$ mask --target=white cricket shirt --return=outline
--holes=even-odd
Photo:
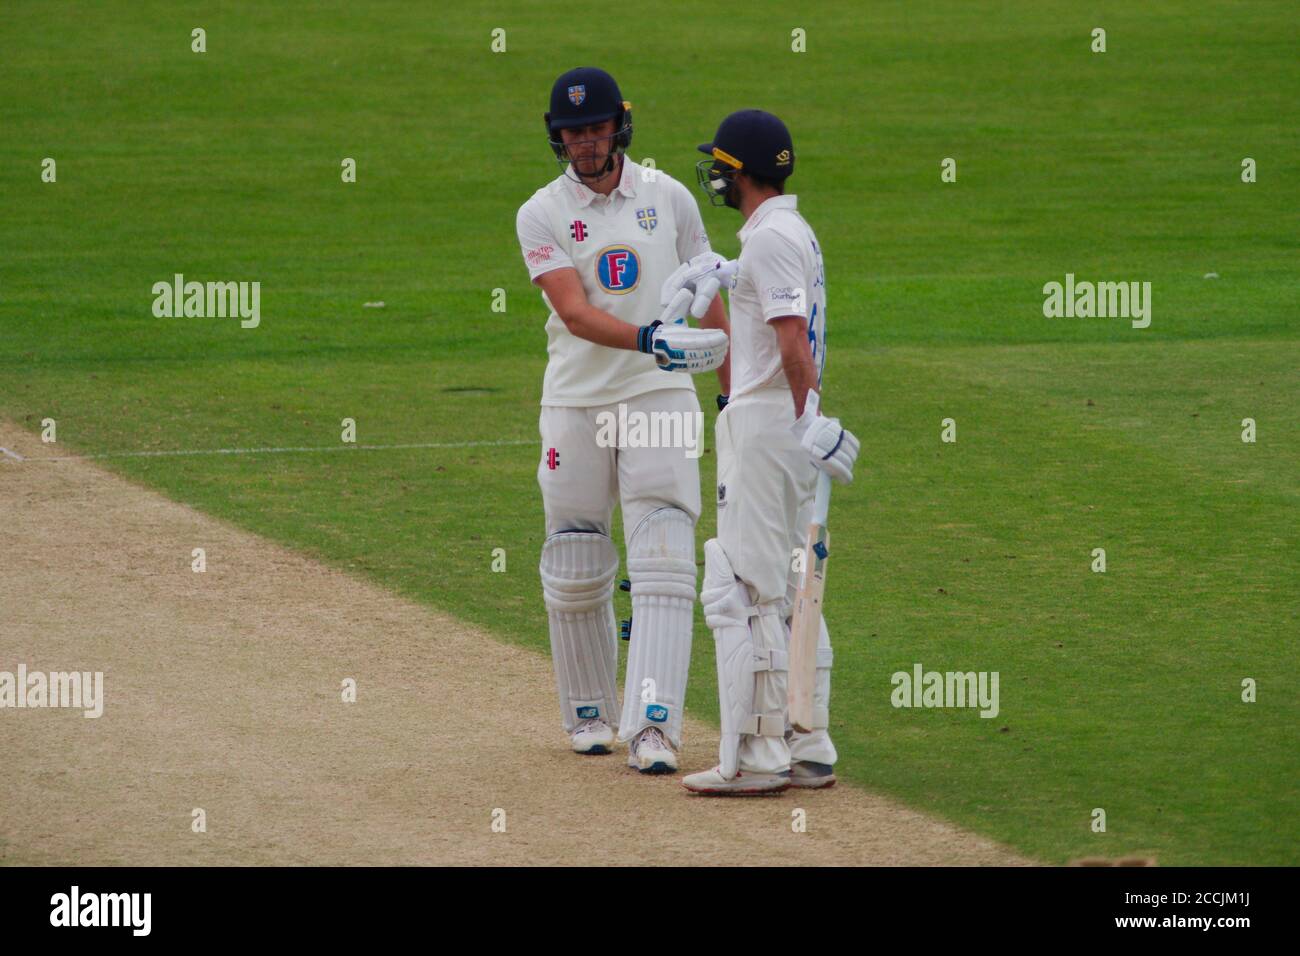
[[[731,329],[731,399],[767,386],[788,387],[776,333],[769,323],[772,319],[794,315],[807,319],[817,379],[820,384],[825,355],[825,279],[822,255],[813,231],[797,210],[797,197],[793,195],[771,196],[758,207],[738,234],[742,246],[728,300]]]
[[[518,210],[517,233],[530,280],[558,268],[576,268],[589,302],[634,327],[649,324],[660,317],[659,293],[663,282],[681,263],[710,248],[696,201],[682,184],[662,172],[642,166],[624,157],[620,183],[606,198],[563,174],[537,192]],[[660,370],[651,355],[599,345],[571,335],[543,292],[542,298],[550,312],[546,325],[549,358],[543,384],[541,405],[585,407],[619,402],[649,391],[667,388],[694,389],[693,375]]]

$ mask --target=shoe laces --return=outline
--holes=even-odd
[[[605,722],[599,718],[589,718],[581,721],[578,725],[574,732],[575,735],[590,731],[597,730]]]
[[[651,727],[645,730],[638,738],[638,748],[643,745],[647,744],[663,749],[669,749],[667,742],[659,728]]]

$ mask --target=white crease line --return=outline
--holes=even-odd
[[[517,446],[536,444],[534,439],[491,441],[436,443],[420,443],[377,445],[357,445],[343,444],[335,446],[297,447],[273,447],[112,452],[98,454],[25,458],[0,448],[23,462],[47,462],[132,457],[164,457],[210,455],[271,454],[375,450],[430,449]]]
[[[22,462],[26,460],[23,456],[0,445],[0,453],[17,461]]]

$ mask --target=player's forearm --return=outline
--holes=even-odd
[[[638,347],[638,327],[622,322],[609,313],[587,303],[583,303],[572,308],[560,315],[570,333],[578,337],[604,346],[636,351]]]
[[[702,328],[720,329],[730,338],[731,333],[729,321],[721,295],[713,300],[705,314],[698,322]],[[720,392],[724,395],[730,395],[730,351],[725,360],[717,370]]]
[[[795,418],[803,415],[808,392],[816,387],[816,376],[811,358],[806,349],[804,354],[787,356],[783,349],[783,370],[791,389],[794,406]]]
[[[817,380],[807,333],[807,322],[800,317],[792,316],[773,320],[777,336],[782,359],[783,371],[791,389],[796,419],[802,416],[808,391],[816,387]]]

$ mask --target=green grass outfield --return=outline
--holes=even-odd
[[[732,108],[760,105],[789,119],[801,157],[792,187],[826,250],[830,331],[825,404],[863,439],[858,482],[835,493],[828,619],[836,645],[833,721],[843,776],[1050,860],[1149,851],[1166,864],[1298,864],[1297,663],[1300,183],[1294,4],[1054,3],[819,4],[811,14],[760,2],[717,19],[696,3],[641,7],[633,21],[591,7],[559,19],[556,4],[309,4],[10,3],[0,23],[0,413],[32,428],[53,416],[64,452],[335,445],[345,416],[366,444],[534,439],[545,343],[541,302],[527,281],[513,232],[517,206],[556,173],[539,118],[554,75],[590,62],[614,72],[636,111],[633,154],[692,184],[695,147]],[[533,444],[492,448],[105,459],[119,473],[543,651],[547,643],[536,569],[542,531]],[[191,279],[260,280],[263,320],[254,331],[231,319],[154,319],[150,287],[179,271]],[[999,671],[1002,713],[892,709],[890,675],[920,662],[928,669]],[[1044,319],[1041,287],[1072,272],[1081,279],[1151,281],[1152,326],[1135,331],[1125,319]],[[712,643],[701,623],[694,648],[690,709],[716,718]],[[704,209],[717,249],[735,254],[736,213]],[[358,183],[340,183],[341,158],[358,160]],[[957,158],[958,182],[940,183],[940,160]],[[1108,52],[1090,53],[1090,30],[1106,27]],[[191,28],[207,29],[207,54],[190,52]],[[1258,183],[1240,182],[1242,158],[1258,161]],[[789,52],[792,28],[807,30],[807,53]],[[39,181],[45,156],[57,159],[58,183]],[[494,27],[507,29],[507,53],[489,52]],[[958,442],[939,442],[944,417],[957,420]],[[1258,702],[1240,701],[1242,679],[1258,680]],[[492,289],[507,290],[508,312],[490,312]],[[1106,808],[1108,832],[1090,832],[1094,807]],[[506,573],[489,570],[494,547],[507,549]],[[1107,573],[1090,572],[1095,547],[1107,549]],[[1240,440],[1245,417],[1258,422],[1258,442]]]

